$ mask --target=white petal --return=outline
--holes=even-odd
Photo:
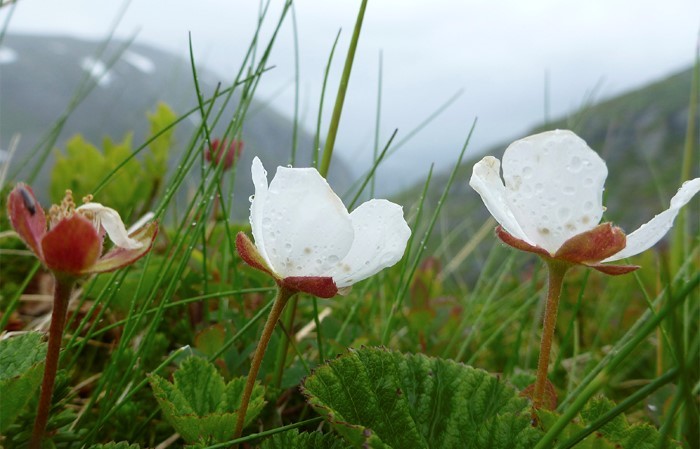
[[[294,168],[278,167],[277,173],[268,188],[262,212],[255,211],[250,215],[260,222],[256,226],[272,269],[281,277],[298,276],[320,276],[345,257],[351,247],[354,233],[349,215],[344,205],[325,180],[315,168]],[[254,234],[257,246],[258,236]],[[254,204],[259,200],[256,196]]]
[[[252,180],[254,184],[255,194],[251,200],[250,215],[249,219],[250,221],[255,245],[261,255],[270,266],[271,262],[267,255],[262,231],[263,227],[263,215],[264,205],[267,200],[268,194],[268,186],[267,173],[257,155],[252,162],[251,171]]]
[[[470,186],[479,193],[486,207],[499,224],[509,233],[515,237],[534,245],[535,243],[525,233],[510,209],[510,207],[506,200],[506,190],[500,175],[500,161],[492,156],[487,156],[473,166],[473,172],[469,182]]]
[[[127,233],[130,234],[138,230],[155,217],[155,213],[151,211],[148,211],[127,229]]]
[[[686,182],[685,182],[671,200],[670,208],[667,210],[657,215],[651,220],[632,233],[627,236],[627,245],[623,250],[612,256],[602,261],[604,262],[610,262],[633,256],[642,252],[656,244],[671,228],[675,219],[678,214],[680,209],[688,203],[700,190],[700,177]]]
[[[362,204],[350,214],[355,235],[353,244],[347,255],[329,273],[334,279],[338,288],[348,287],[357,282],[373,275],[385,268],[396,264],[403,256],[411,231],[404,219],[401,206],[385,200],[374,199]]]
[[[87,212],[92,219],[96,227],[102,226],[110,239],[116,246],[127,249],[137,249],[143,247],[142,243],[129,237],[126,228],[117,211],[113,209],[104,206],[98,203],[87,203],[77,208],[77,211]]]
[[[571,131],[555,130],[530,136],[512,143],[506,150],[503,159],[503,175],[506,187],[506,200],[517,221],[531,241],[553,253],[567,240],[575,235],[593,228],[599,223],[603,213],[602,197],[607,171],[606,163],[584,141]]]

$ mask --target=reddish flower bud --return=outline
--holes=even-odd
[[[242,152],[244,144],[243,140],[233,140],[227,145],[226,140],[222,143],[219,139],[215,139],[211,142],[211,146],[205,151],[205,159],[209,162],[213,161],[217,164],[223,163],[223,169],[226,170],[230,169],[239,158]]]

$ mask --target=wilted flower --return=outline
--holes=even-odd
[[[605,163],[584,141],[571,131],[555,130],[530,136],[512,143],[506,150],[503,159],[503,183],[499,173],[500,161],[492,156],[486,156],[474,166],[470,184],[481,196],[487,208],[499,223],[497,234],[504,242],[516,248],[573,264],[583,264],[608,274],[621,274],[635,270],[636,266],[603,264],[635,255],[651,247],[667,233],[679,211],[700,189],[700,178],[685,182],[676,195],[672,198],[670,207],[634,232],[626,236],[622,230],[608,223],[598,224],[605,210],[602,199],[607,170]]]
[[[48,224],[45,213],[36,199],[32,190],[29,186],[20,183],[13,189],[8,198],[8,213],[13,227],[22,239],[37,257],[55,274],[77,276],[93,273],[111,271],[132,263],[147,253],[150,249],[157,232],[157,225],[154,221],[129,235],[118,213],[114,210],[97,203],[88,202],[76,208],[69,190],[60,205],[55,205],[49,210]],[[113,248],[102,256],[104,233],[115,243]]]
[[[211,142],[211,146],[205,151],[205,159],[209,162],[215,161],[216,164],[221,164],[223,159],[224,170],[230,169],[240,156],[243,150],[244,142],[241,140],[234,139],[227,145],[226,140],[222,143],[219,139],[215,139]]]
[[[328,298],[387,267],[394,265],[402,258],[411,232],[403,216],[402,207],[385,200],[370,199],[350,213],[316,169],[278,167],[276,175],[268,186],[267,174],[257,156],[252,163],[252,176],[255,187],[255,195],[252,200],[250,218],[255,245],[241,232],[237,238],[237,247],[241,256],[248,264],[273,276],[280,285],[293,291],[301,291]]]

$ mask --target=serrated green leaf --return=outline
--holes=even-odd
[[[180,368],[174,374],[174,385],[176,390],[185,398],[192,409],[199,416],[204,416],[214,412],[218,411],[220,403],[224,400],[225,383],[223,378],[212,364],[201,358],[197,357],[190,357],[183,362]]]
[[[2,406],[0,406],[0,432],[6,430],[14,421],[38,390],[43,373],[43,362],[46,352],[46,345],[43,341],[40,333],[27,333],[16,337],[0,340],[0,398],[2,398]]]
[[[602,397],[596,397],[591,400],[581,412],[581,416],[587,425],[591,423],[612,409],[616,405],[611,401]],[[620,414],[600,429],[598,431],[605,435],[612,441],[620,441],[628,431],[629,425],[623,414]]]
[[[611,421],[596,431],[611,442],[624,449],[653,449],[659,446],[661,435],[655,427],[644,423],[629,424],[624,414],[620,414]],[[615,407],[614,402],[604,397],[596,397],[591,400],[582,411],[581,415],[586,425],[589,425],[606,413]],[[680,447],[680,444],[669,439],[666,446],[670,448],[675,447]]]
[[[426,357],[420,354],[406,355],[379,348],[365,348],[353,350],[318,368],[304,381],[302,389],[310,404],[333,424],[335,429],[356,447],[367,443],[367,439],[374,435],[377,440],[372,447],[383,445],[394,449],[441,448],[505,449],[532,447],[542,433],[530,426],[528,402],[518,396],[518,392],[488,373],[452,361]]]
[[[88,449],[141,449],[138,444],[131,444],[125,441],[120,442],[111,442],[104,444],[98,444],[90,446]]]
[[[347,449],[352,448],[344,440],[333,434],[324,434],[320,432],[299,433],[297,429],[292,430],[276,434],[264,441],[261,446],[261,449]]]
[[[234,431],[245,378],[236,378],[227,384],[212,364],[199,357],[190,357],[183,362],[180,368],[172,375],[175,382],[171,383],[158,376],[151,376],[150,381],[156,398],[166,419],[189,444],[204,441],[222,442],[231,439]],[[246,414],[245,424],[250,423],[260,412],[265,404],[263,387],[257,383],[253,390],[249,407]]]
[[[618,449],[615,444],[604,438],[599,434],[594,433],[588,436],[576,445],[576,449]],[[573,437],[584,429],[584,426],[577,422],[570,422],[559,435],[559,442],[563,442]],[[538,416],[541,427],[545,430],[553,426],[552,425],[557,421],[558,417],[555,413],[545,410],[538,410]]]

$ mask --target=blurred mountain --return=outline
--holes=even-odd
[[[195,108],[197,103],[190,62],[166,52],[147,46],[114,41],[103,47],[101,43],[60,36],[42,36],[7,34],[0,46],[0,149],[7,150],[12,136],[18,133],[21,137],[19,147],[13,159],[10,173],[29,156],[38,156],[33,149],[74,102],[79,89],[91,88],[88,94],[67,117],[54,147],[64,149],[66,140],[78,133],[99,147],[104,136],[120,142],[127,132],[133,132],[134,148],[141,146],[148,132],[147,111],[153,111],[158,102],[166,102],[179,116]],[[292,145],[293,121],[254,99],[245,120],[242,134],[245,145],[240,161],[235,183],[236,203],[233,208],[238,218],[247,217],[248,197],[254,192],[248,170],[253,157],[259,155],[272,178],[275,165],[289,165]],[[354,177],[340,155],[335,154],[328,180],[335,189],[342,192],[350,187]],[[176,133],[178,145],[171,159],[174,165],[198,126],[200,116],[198,111],[178,125]],[[231,83],[236,74],[221,77],[203,68],[197,68],[202,95],[206,98],[214,93],[219,82],[224,88]],[[314,137],[300,128],[296,165],[310,165]],[[45,202],[53,156],[53,150],[35,183],[35,190]],[[222,133],[233,115],[239,97],[235,94],[221,121],[222,125],[214,128],[212,137]],[[29,172],[26,168],[17,176],[18,181]]]
[[[688,69],[667,78],[619,96],[585,107],[571,115],[531,130],[528,135],[551,129],[571,129],[584,139],[607,162],[608,172],[604,201],[607,208],[604,221],[612,221],[630,233],[655,215],[668,207],[670,199],[681,185],[681,172],[688,119],[692,70]],[[443,235],[434,236],[432,244],[437,246],[448,235],[462,245],[469,240],[489,216],[479,196],[468,184],[473,165],[482,157],[466,160],[460,167],[442,212],[445,218],[442,224]],[[449,171],[434,175],[426,199],[428,205],[435,205],[449,178]],[[700,218],[700,201],[696,200],[687,208],[692,215],[689,220],[696,233]],[[402,202],[407,205],[414,203],[424,185],[416,185],[401,195]],[[697,132],[700,128],[696,122],[695,149],[690,178],[700,176]],[[510,142],[505,142],[485,152],[501,159],[504,151]]]

